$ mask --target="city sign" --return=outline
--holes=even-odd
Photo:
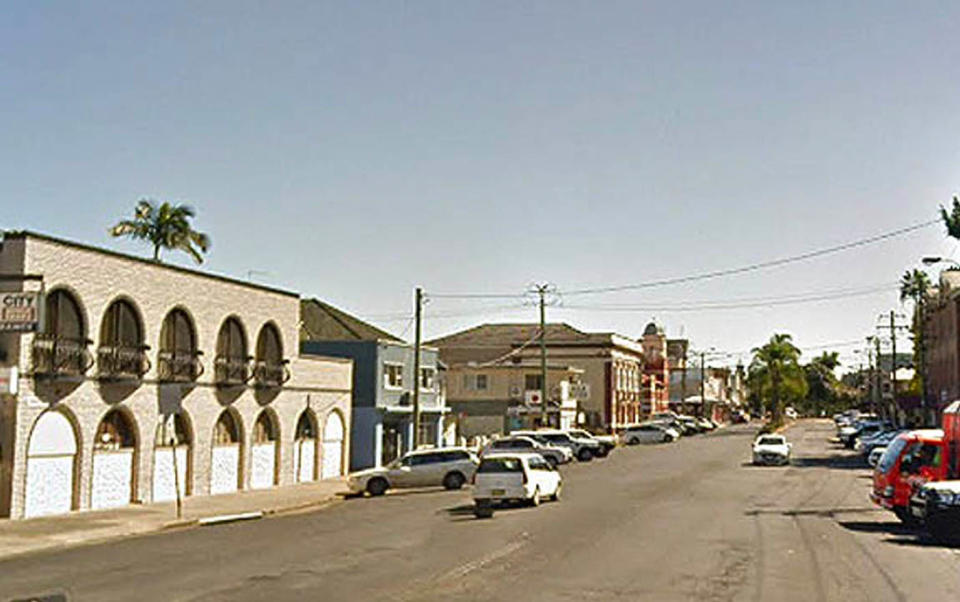
[[[0,331],[13,332],[27,332],[39,330],[40,324],[41,292],[34,291],[32,292],[14,292],[0,293]]]

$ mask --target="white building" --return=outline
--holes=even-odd
[[[178,488],[185,495],[206,495],[340,476],[347,466],[353,365],[349,360],[319,357],[303,358],[298,355],[299,298],[296,294],[26,232],[6,232],[0,247],[0,297],[11,305],[35,303],[40,315],[30,316],[31,307],[8,309],[0,319],[0,371],[7,379],[0,378],[0,515],[18,518],[173,499]],[[9,331],[22,319],[28,329],[32,318],[38,318],[37,330]]]

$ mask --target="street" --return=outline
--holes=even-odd
[[[960,598],[960,551],[923,543],[889,513],[875,509],[867,498],[870,473],[853,454],[830,442],[835,427],[828,421],[802,421],[786,432],[795,447],[792,467],[755,467],[748,464],[755,427],[736,426],[669,444],[618,449],[607,459],[564,466],[565,489],[561,502],[498,511],[491,520],[476,520],[472,515],[469,488],[456,492],[434,490],[393,493],[383,498],[349,499],[320,511],[248,522],[176,531],[0,561],[0,600],[64,591],[70,601],[243,600],[748,600],[760,601],[808,600],[952,600]]]

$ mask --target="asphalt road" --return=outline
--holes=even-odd
[[[800,423],[787,433],[794,444],[794,464],[788,467],[750,467],[748,446],[756,430],[740,426],[666,445],[619,449],[607,459],[564,467],[564,499],[538,507],[498,511],[492,520],[473,519],[468,492],[423,491],[398,493],[377,499],[352,499],[317,512],[133,538],[106,544],[26,556],[0,562],[0,600],[66,590],[70,601],[285,600],[748,600],[759,602],[802,600],[935,600],[943,602],[960,599],[960,551],[929,545],[899,525],[893,515],[873,508],[867,499],[870,472],[853,460],[852,453],[830,443],[832,423],[821,421]]]

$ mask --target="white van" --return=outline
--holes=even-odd
[[[494,505],[502,502],[521,501],[537,507],[544,497],[555,501],[559,499],[562,488],[562,479],[560,473],[545,459],[541,455],[533,453],[494,453],[483,457],[475,475],[473,495],[475,506],[475,515],[480,518],[492,516]]]

